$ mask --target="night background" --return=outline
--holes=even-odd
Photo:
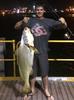
[[[60,8],[64,8],[69,6],[72,5],[73,7],[74,3],[74,0],[60,0],[62,1],[58,0],[0,0],[0,8],[11,8],[16,7],[23,6],[28,3],[39,2],[49,3],[54,7]]]
[[[20,13],[19,9],[21,9],[23,7],[30,7],[33,11],[33,5],[36,5],[36,3],[44,3],[46,7],[48,12],[45,15],[45,17],[51,18],[58,20],[59,17],[64,17],[66,21],[71,32],[70,34],[67,30],[62,30],[62,29],[54,31],[52,33],[50,37],[51,40],[68,40],[64,35],[67,31],[70,36],[69,40],[73,40],[74,40],[74,7],[74,0],[0,0],[0,36],[1,40],[3,38],[6,40],[13,40],[13,38],[16,42],[16,43],[20,40],[22,32],[22,30],[20,30],[16,31],[14,28],[15,23],[23,18],[24,14],[25,13]],[[68,44],[68,43],[50,43],[49,46],[50,47],[48,51],[49,58],[65,58],[74,59],[74,44],[72,43]],[[64,61],[65,62],[59,61],[60,62],[52,61],[49,64],[50,68],[49,73],[50,76],[74,76],[74,63],[73,61],[68,62]],[[4,67],[5,75],[8,76],[12,76],[13,74],[13,62],[4,62]],[[6,45],[5,43],[5,48],[3,52],[4,54],[4,58],[12,58],[13,52],[11,54],[12,48],[12,47],[8,42]],[[16,72],[18,76],[18,69],[16,65]],[[14,13],[14,8],[16,9]],[[32,14],[29,16],[32,17]],[[3,70],[0,71],[3,72]],[[5,11],[6,10],[8,11]]]

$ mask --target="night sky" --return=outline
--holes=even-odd
[[[42,1],[49,2],[50,5],[54,7],[61,8],[63,8],[68,6],[71,5],[69,4],[74,5],[74,0],[0,0],[0,8],[11,8],[15,7],[24,6],[26,5],[26,2],[30,2],[30,3],[34,1],[36,2],[37,1]]]

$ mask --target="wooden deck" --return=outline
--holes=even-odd
[[[24,100],[24,96],[21,92],[22,91],[23,82],[22,82],[19,80],[15,81],[0,81],[0,100]],[[57,81],[51,81],[53,80],[49,81],[49,89],[50,93],[54,96],[55,100],[74,100],[74,82],[69,82],[59,81],[61,80]],[[33,96],[31,96],[27,99],[32,100],[47,100],[44,94],[43,95],[43,91],[41,87],[42,83],[43,82],[39,81],[38,82],[36,85],[38,92]],[[17,91],[21,91],[19,92]]]

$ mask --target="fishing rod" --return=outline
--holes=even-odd
[[[65,31],[66,30],[66,33],[64,35],[65,35],[65,37],[67,37],[67,39],[70,39],[71,38],[71,36],[74,36],[73,32],[70,29],[68,26],[66,27]],[[55,10],[53,10],[53,8],[50,6],[50,8],[49,8],[53,13],[55,13],[53,14],[54,15],[54,18],[56,16],[58,20],[60,17],[59,14],[57,14],[57,12]],[[55,14],[55,15],[54,14]]]

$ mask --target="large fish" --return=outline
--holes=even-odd
[[[22,79],[24,81],[23,92],[27,94],[27,93],[31,92],[30,83],[29,82],[29,78],[33,71],[32,68],[34,55],[35,50],[37,53],[37,49],[34,48],[34,38],[29,28],[27,27],[25,28],[24,28],[21,39],[19,47],[16,49],[16,51],[17,63],[19,67],[19,72]]]

